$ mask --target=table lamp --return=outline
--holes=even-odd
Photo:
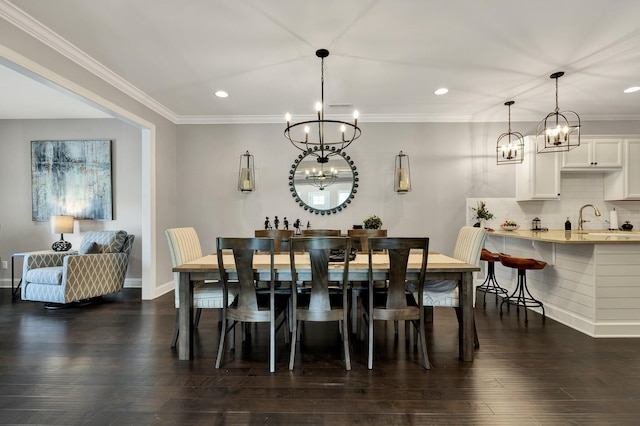
[[[71,250],[72,244],[64,240],[62,235],[65,233],[73,233],[74,224],[74,220],[73,216],[51,216],[50,221],[51,229],[51,233],[60,234],[60,240],[53,243],[52,248],[53,250],[59,252]]]

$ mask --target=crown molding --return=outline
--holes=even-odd
[[[70,60],[98,77],[135,100],[174,123],[178,122],[178,116],[170,110],[110,70],[102,64],[56,33],[8,1],[2,0],[0,4],[0,17]]]

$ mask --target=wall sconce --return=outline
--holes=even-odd
[[[404,194],[411,191],[410,170],[409,159],[408,155],[404,154],[402,150],[396,157],[395,163],[394,184],[394,191],[400,194]]]
[[[247,150],[246,153],[241,155],[240,158],[239,174],[238,183],[238,190],[244,193],[247,192],[251,192],[255,190],[254,169],[254,160],[253,156]]]
[[[52,248],[54,251],[59,252],[67,251],[71,249],[72,245],[71,243],[64,240],[63,237],[63,233],[73,233],[74,227],[74,220],[73,216],[51,216],[50,219],[51,233],[56,234],[60,234],[60,240],[53,243]]]

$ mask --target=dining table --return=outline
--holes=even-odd
[[[459,301],[461,314],[459,324],[459,360],[473,362],[474,353],[473,272],[480,271],[479,267],[439,253],[431,252],[428,254],[425,286],[431,280],[454,280],[458,282],[459,290]],[[189,360],[194,358],[193,290],[195,284],[220,280],[216,254],[210,254],[173,268],[173,272],[179,273],[179,295],[180,299],[178,349],[179,360]],[[368,282],[369,264],[368,254],[359,252],[349,263],[348,277],[350,282]],[[279,253],[274,255],[275,281],[292,282],[289,253]],[[377,281],[386,279],[389,271],[388,255],[383,253],[373,253],[372,258],[373,279]],[[255,253],[253,266],[259,280],[270,281],[270,253]],[[297,281],[311,280],[311,269],[307,254],[296,254]],[[421,267],[422,254],[411,252],[408,260],[407,279],[416,281]],[[234,279],[234,265],[233,254],[224,254],[223,260],[230,279]],[[334,275],[336,280],[341,280],[343,262],[330,263],[330,280]]]

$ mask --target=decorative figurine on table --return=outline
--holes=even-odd
[[[293,225],[295,230],[295,235],[301,235],[301,223],[300,219],[296,219],[296,220]]]
[[[309,221],[308,220],[306,227],[306,229],[310,229],[311,226]]]
[[[278,218],[278,216],[274,216],[274,224],[276,231],[279,227],[279,222],[280,222]]]
[[[264,229],[266,230],[271,229],[270,220],[269,222],[269,217],[266,217],[264,225],[265,227]]]
[[[284,217],[283,224],[285,230],[289,230],[289,223],[286,217]]]

